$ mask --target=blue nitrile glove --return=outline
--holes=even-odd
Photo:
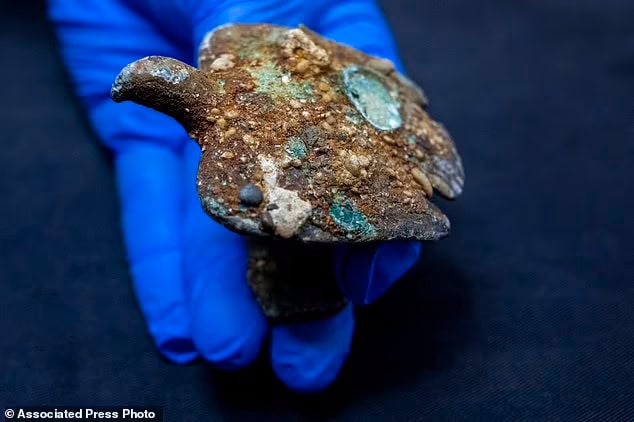
[[[214,222],[203,212],[196,191],[195,177],[201,150],[175,121],[159,113],[132,103],[115,104],[109,97],[110,87],[119,71],[127,64],[148,55],[164,55],[194,64],[198,44],[209,30],[229,22],[261,22],[295,26],[302,23],[326,36],[391,60],[400,68],[390,32],[377,6],[370,0],[50,0],[50,15],[57,29],[66,65],[97,134],[114,153],[124,232],[134,286],[152,336],[162,354],[173,362],[184,363],[200,356],[221,368],[239,368],[251,363],[256,357],[264,339],[271,332],[270,358],[276,375],[293,390],[320,391],[334,380],[349,351],[354,323],[351,305],[327,320],[269,327],[245,281],[246,259],[245,240]],[[369,303],[380,295],[416,262],[421,245],[410,241],[369,247],[339,249],[336,269],[342,289],[353,303]]]

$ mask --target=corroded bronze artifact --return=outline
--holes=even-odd
[[[302,26],[293,28],[261,24],[225,26],[207,35],[199,50],[198,69],[174,59],[154,56],[131,63],[122,70],[111,89],[114,101],[131,100],[175,117],[202,149],[197,184],[202,206],[210,216],[232,230],[253,236],[248,280],[265,313],[272,319],[291,320],[316,317],[339,310],[346,303],[339,293],[328,263],[333,243],[385,241],[399,239],[436,240],[448,234],[449,220],[430,200],[434,190],[451,199],[462,192],[464,173],[459,155],[446,130],[426,113],[427,101],[421,89],[394,69],[393,64],[324,38]]]

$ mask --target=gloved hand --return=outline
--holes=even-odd
[[[391,35],[379,10],[371,0],[50,0],[50,15],[58,32],[64,59],[77,92],[99,137],[113,151],[122,215],[123,230],[135,290],[151,334],[160,352],[172,362],[186,363],[200,356],[219,367],[228,369],[243,367],[255,359],[266,336],[271,335],[270,358],[276,375],[291,388],[300,391],[319,391],[334,380],[349,351],[354,323],[351,305],[332,318],[306,323],[269,327],[246,283],[246,252],[244,239],[212,221],[202,210],[196,191],[195,179],[200,150],[175,121],[152,110],[130,103],[116,104],[110,99],[109,90],[117,74],[126,64],[148,55],[164,55],[194,64],[198,45],[208,31],[227,22],[262,22],[293,26],[303,23],[325,36],[393,61],[400,68]],[[373,247],[341,248],[338,252],[336,270],[342,290],[353,303],[366,304],[377,298],[415,263],[419,255],[420,243],[398,242]]]

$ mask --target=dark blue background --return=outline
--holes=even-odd
[[[467,176],[465,194],[457,202],[439,202],[454,224],[449,239],[425,246],[420,265],[379,302],[358,312],[358,328],[350,358],[337,384],[315,398],[292,395],[273,379],[264,355],[257,366],[237,374],[222,374],[200,364],[178,367],[161,360],[150,341],[132,293],[120,232],[112,169],[73,100],[41,2],[23,1],[4,5],[0,17],[0,199],[0,404],[164,405],[169,420],[242,420],[248,417],[279,420],[326,418],[337,420],[634,420],[634,255],[632,246],[634,194],[634,3],[628,0],[434,1],[385,1],[381,2],[395,31],[408,72],[424,87],[432,101],[431,110],[452,131],[463,157]]]

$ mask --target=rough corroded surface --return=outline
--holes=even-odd
[[[155,56],[136,61],[123,69],[112,88],[112,97],[117,101],[132,100],[175,117],[202,148],[197,183],[200,200],[207,214],[234,231],[257,236],[250,239],[248,281],[265,314],[274,321],[296,321],[326,316],[340,310],[346,303],[336,285],[332,262],[333,248],[329,243],[380,241],[398,239],[434,240],[447,235],[450,222],[430,200],[435,189],[450,199],[461,193],[464,176],[461,161],[447,132],[426,113],[427,101],[421,89],[396,71],[391,63],[328,40],[303,27],[293,29],[263,24],[226,26],[206,36],[199,51],[199,70],[173,59]]]
[[[449,220],[429,201],[434,189],[451,199],[461,193],[463,182],[462,165],[453,143],[442,126],[431,119],[425,110],[427,102],[421,90],[395,70],[391,62],[375,58],[328,40],[302,27],[293,29],[261,24],[227,26],[209,34],[202,43],[199,54],[199,70],[175,60],[161,57],[149,57],[131,64],[122,71],[113,88],[112,95],[118,101],[130,99],[172,115],[184,125],[203,150],[198,177],[198,192],[206,212],[229,228],[244,233],[315,242],[375,241],[402,238],[424,240],[436,239],[448,234]],[[244,198],[248,194],[257,196],[258,189],[263,198]]]
[[[294,322],[328,316],[342,309],[347,302],[338,289],[335,279],[332,249],[330,245],[316,243],[297,245],[292,242],[253,238],[249,241],[249,267],[247,278],[256,298],[267,317],[275,321]]]

